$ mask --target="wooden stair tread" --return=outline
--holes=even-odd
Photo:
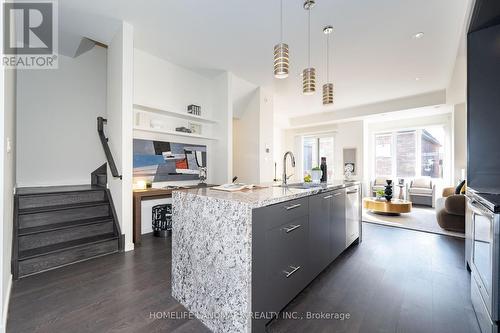
[[[111,216],[104,217],[99,217],[87,219],[77,220],[51,224],[34,227],[31,227],[19,229],[18,236],[23,236],[40,233],[76,227],[101,223],[111,222],[113,221]]]
[[[21,187],[16,189],[16,194],[20,196],[30,195],[49,194],[58,194],[72,192],[95,191],[102,191],[102,188],[98,187],[94,185],[70,185],[66,186],[60,186],[38,187]]]
[[[62,251],[88,245],[111,240],[118,240],[118,236],[111,233],[107,234],[73,240],[65,242],[50,245],[33,249],[22,251],[19,252],[19,261],[30,259],[48,254]]]
[[[21,215],[38,213],[54,211],[64,210],[76,208],[82,208],[96,206],[104,205],[108,205],[110,203],[106,201],[94,201],[75,203],[70,204],[58,205],[40,207],[21,209],[19,209],[18,214]]]

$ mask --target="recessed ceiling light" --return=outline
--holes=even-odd
[[[413,35],[414,40],[415,39],[420,39],[424,37],[424,33],[423,32],[419,32]]]
[[[420,81],[422,79],[420,77],[416,77],[415,79],[416,81]]]

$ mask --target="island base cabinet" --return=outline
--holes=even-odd
[[[252,229],[252,314],[278,312],[286,306],[308,283],[309,269],[308,260],[309,222],[308,198],[302,199],[253,210],[252,215],[253,222]],[[265,325],[270,321],[268,317],[261,318],[257,317],[252,319],[252,332],[265,332]]]
[[[360,235],[354,224],[347,227],[347,215],[353,220],[358,217],[346,214],[346,209],[352,208],[347,202],[346,188],[327,191],[306,197],[252,210],[252,314],[269,313],[278,313],[347,248],[349,241],[346,234]],[[265,332],[266,326],[270,321],[269,317],[252,318],[252,332]],[[351,203],[359,208],[359,203]]]
[[[314,279],[315,277],[329,265],[331,261],[330,254],[330,228],[332,221],[333,194],[330,191],[325,193],[321,193],[310,197],[309,208],[309,223],[310,229],[309,238],[310,280]]]
[[[293,220],[266,232],[266,241],[269,252],[266,261],[266,279],[268,283],[268,295],[272,295],[269,299],[269,306],[274,309],[281,309],[303,289],[307,279],[307,273],[309,269],[307,262],[307,249],[309,229],[307,215]]]
[[[345,204],[346,196],[344,188],[343,190],[334,191],[332,194],[331,222],[330,229],[330,263],[334,260],[345,250],[346,246],[346,217]]]

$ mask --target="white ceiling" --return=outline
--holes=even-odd
[[[450,78],[457,52],[468,0],[318,0],[312,12],[312,65],[317,68],[318,90],[314,96],[302,96],[300,71],[307,65],[307,17],[300,0],[284,0],[285,40],[290,46],[291,62],[291,76],[285,80],[274,80],[272,73],[272,46],[279,41],[279,0],[223,0],[215,1],[185,0],[181,1],[165,0],[136,1],[131,0],[59,0],[60,21],[61,27],[103,42],[109,42],[118,21],[125,20],[134,25],[135,47],[178,64],[198,70],[228,70],[247,81],[274,90],[276,111],[288,115],[310,114],[331,109],[321,105],[321,87],[326,77],[326,41],[321,29],[326,25],[334,25],[333,60],[333,73],[336,100],[333,110],[413,95],[445,88]],[[411,36],[420,31],[426,32],[424,38],[417,40]]]

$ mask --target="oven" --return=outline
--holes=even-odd
[[[482,332],[497,332],[497,327],[496,323],[499,319],[499,276],[498,271],[499,267],[499,215],[494,213],[483,204],[481,198],[474,194],[470,194],[467,203],[467,212],[468,218],[471,222],[472,233],[471,266],[472,273],[471,282],[471,293],[473,306],[480,324]]]

